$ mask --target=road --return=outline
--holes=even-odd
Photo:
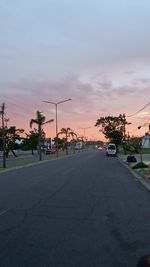
[[[32,166],[25,167],[21,169],[8,171],[0,174],[0,266],[5,267],[50,267],[97,267],[101,266],[106,267],[131,267],[136,266],[137,259],[141,256],[150,252],[150,193],[143,186],[120,162],[118,158],[106,157],[104,152],[96,151],[89,151]]]

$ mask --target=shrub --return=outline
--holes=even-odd
[[[146,163],[140,162],[138,163],[134,166],[133,165],[133,169],[145,168],[149,168],[148,165],[144,164]]]

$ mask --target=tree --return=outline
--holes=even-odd
[[[115,143],[117,148],[120,144],[121,145],[123,137],[123,132],[120,130],[113,130],[115,131],[111,131],[113,132],[111,133],[109,138],[110,142],[114,143],[114,145]]]
[[[46,121],[46,117],[41,113],[43,112],[37,111],[36,113],[36,117],[35,119],[31,119],[30,122],[30,128],[31,126],[31,129],[33,124],[37,124],[38,128],[38,144],[39,156],[39,160],[42,160],[41,146],[42,136],[42,126],[45,124],[50,123],[54,121],[53,119]]]
[[[127,140],[127,141],[123,143],[123,148],[125,152],[128,151],[132,154],[133,153],[139,153],[141,151],[142,147],[142,139],[140,137],[136,137],[132,136],[134,137],[129,138],[129,140]]]
[[[71,146],[71,150],[72,148],[74,153],[75,153],[75,148],[77,140],[77,134],[73,131],[72,131],[69,133],[72,138],[71,143],[70,141]],[[75,140],[75,138],[76,138],[76,139]]]
[[[33,156],[34,154],[34,150],[37,149],[39,137],[38,131],[34,128],[34,130],[30,131],[28,135],[26,132],[26,138],[23,139],[22,148],[25,149],[31,149],[32,153]],[[43,133],[43,136],[45,136],[45,133]]]
[[[6,145],[5,132],[5,127],[4,123],[5,119],[5,103],[3,103],[1,107],[0,114],[2,122],[1,135],[2,146],[3,154],[3,168],[7,167],[6,166],[6,160],[5,149]]]
[[[120,145],[123,139],[124,138],[126,137],[125,128],[126,125],[129,124],[126,120],[125,115],[126,114],[121,114],[117,117],[116,115],[115,117],[113,116],[100,117],[100,119],[98,119],[95,125],[96,126],[101,126],[102,128],[102,132],[109,141],[115,143],[117,147]]]
[[[69,135],[72,136],[72,139],[73,141],[75,136],[77,140],[77,135],[74,131],[70,131]]]
[[[64,140],[58,137],[57,137],[53,138],[53,139],[56,145],[57,143],[58,147],[58,148],[62,148],[64,144]]]
[[[12,126],[8,128],[6,126],[5,129],[5,149],[6,157],[8,158],[10,150],[12,152],[15,157],[17,157],[16,153],[13,151],[15,150],[17,146],[16,142],[17,140],[21,140],[20,134],[24,132],[24,130],[22,129],[17,129],[16,126]],[[2,136],[2,130],[0,130],[0,136]]]
[[[60,132],[59,131],[58,136],[63,134],[65,136],[64,140],[65,144],[66,154],[68,154],[68,136],[69,138],[71,134],[72,136],[73,132],[69,127],[67,128],[62,128]]]

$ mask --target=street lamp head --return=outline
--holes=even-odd
[[[49,101],[42,101],[42,102],[50,104],[55,104],[56,106],[56,103]]]
[[[67,99],[57,102],[47,101],[42,101],[42,102],[56,105],[66,102],[71,100],[71,98]]]
[[[70,99],[71,98],[67,99],[57,102],[57,104],[59,104],[72,100]]]

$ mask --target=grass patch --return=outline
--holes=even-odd
[[[134,169],[140,174],[144,176],[149,179],[150,179],[150,163],[149,165],[150,162],[149,161],[147,162],[143,163],[145,162],[140,162],[133,166],[132,168]],[[145,164],[146,163],[148,164]]]
[[[139,155],[142,151],[142,154],[150,154],[150,149],[142,149],[140,153],[139,151]]]
[[[141,169],[137,169],[136,171],[140,174],[144,175],[144,176],[148,177],[150,172],[149,168],[143,168]]]
[[[11,169],[24,167],[29,166],[33,164],[33,165],[36,164],[48,161],[48,159],[44,159],[41,161],[37,160],[33,160],[28,162],[16,163],[18,162],[14,163],[11,164],[11,163],[6,164],[6,168],[0,167],[0,172],[6,170],[10,170]]]

